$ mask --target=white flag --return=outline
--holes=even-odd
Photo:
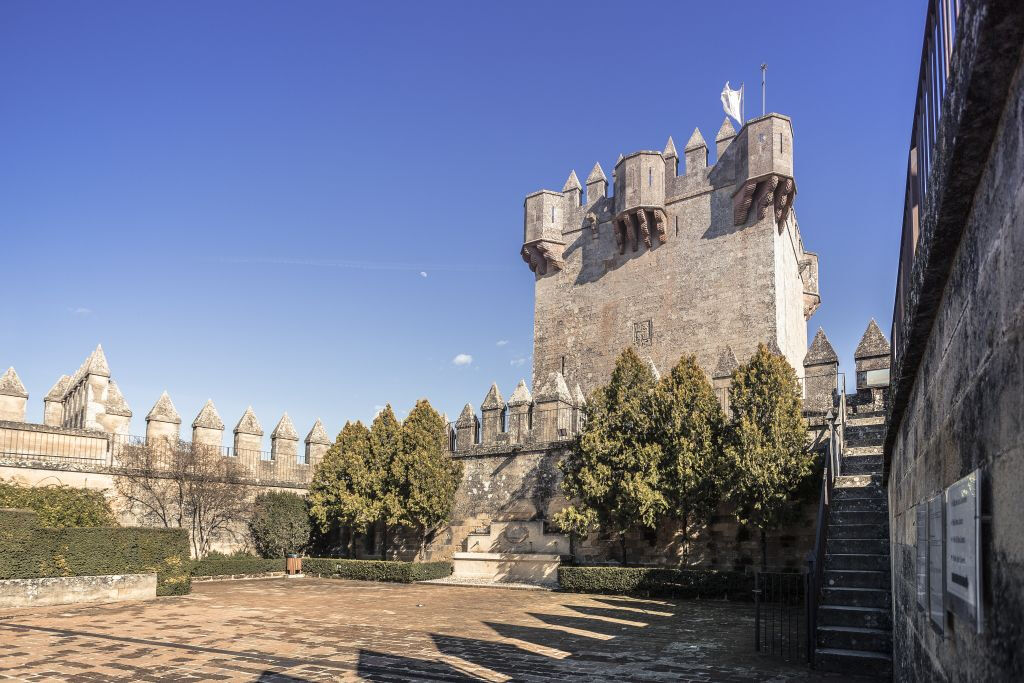
[[[727,82],[721,94],[721,99],[725,113],[733,118],[742,126],[742,98],[743,94],[742,89],[734,90],[730,88],[729,82]]]

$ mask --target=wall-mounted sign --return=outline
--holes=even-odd
[[[928,500],[928,549],[929,585],[929,615],[933,624],[940,632],[944,632],[944,619],[945,615],[943,582],[944,576],[944,519],[944,507],[943,494],[939,494]]]
[[[917,603],[923,609],[927,609],[929,605],[928,590],[928,571],[929,567],[928,558],[928,507],[925,501],[916,506],[915,511],[916,521],[916,583]]]
[[[946,528],[945,577],[944,583],[950,609],[957,615],[974,623],[978,633],[982,633],[981,582],[979,543],[981,533],[980,524],[980,497],[978,472],[977,470],[947,488],[945,496],[946,502],[945,520]]]

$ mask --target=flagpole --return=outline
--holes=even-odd
[[[767,67],[766,63],[762,63],[760,68],[762,73],[762,117],[766,114],[765,108],[766,92],[766,71]]]
[[[741,89],[740,87],[741,97],[740,99],[741,103],[741,128],[745,123],[745,118],[744,114],[745,106],[745,84],[741,82]]]

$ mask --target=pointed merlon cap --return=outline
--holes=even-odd
[[[736,357],[730,346],[726,345],[721,351],[712,377],[717,379],[730,377],[738,365]]]
[[[662,154],[664,158],[669,158],[673,157],[678,158],[678,154],[672,137],[670,135],[664,150]]]
[[[285,412],[274,429],[271,434],[271,439],[283,439],[297,441],[298,436],[293,423],[287,412]]]
[[[331,441],[327,434],[325,429],[320,419],[318,417],[313,426],[305,439],[305,444],[315,444],[330,445]]]
[[[854,358],[858,359],[888,355],[890,352],[890,346],[874,319],[872,317],[863,336],[854,353]]]
[[[505,403],[504,402],[497,384],[493,382],[481,406],[481,410],[488,410],[501,409],[505,407]]]
[[[822,328],[819,328],[807,353],[803,362],[803,366],[809,366],[825,364],[838,364],[838,357],[826,336]]]
[[[572,395],[561,372],[551,372],[546,382],[542,388],[538,393],[537,401],[561,401],[568,404],[572,404]]]
[[[12,396],[22,398],[28,398],[28,394],[24,386],[13,367],[9,367],[5,373],[0,378],[0,395]]]
[[[685,150],[687,152],[696,150],[702,147],[706,149],[707,145],[701,133],[698,128],[695,128],[686,145]]]
[[[108,395],[105,407],[105,413],[108,414],[126,417],[132,417],[132,412],[115,381],[111,379],[108,386]]]
[[[721,127],[716,136],[716,142],[720,142],[732,138],[736,136],[736,132],[728,116],[726,116]]]
[[[203,428],[215,430],[224,430],[224,424],[219,415],[212,400],[208,400],[192,423],[192,428]]]
[[[586,181],[589,184],[602,181],[607,182],[607,179],[599,162],[595,164]]]
[[[530,392],[525,382],[522,378],[508,401],[508,406],[530,405],[533,400]]]
[[[574,387],[572,392],[573,402],[575,406],[579,407],[583,407],[586,403],[586,399],[581,388],[578,382]]]
[[[646,361],[646,363],[651,372],[654,377],[655,381],[660,381],[661,377],[660,372],[655,363],[649,357]]]
[[[62,401],[71,381],[71,377],[67,375],[61,375],[61,376],[49,391],[44,398],[44,401],[49,401],[60,402]]]
[[[459,427],[475,425],[476,419],[474,410],[471,404],[467,403],[464,407],[455,425]]]
[[[111,375],[108,363],[101,345],[99,343],[90,357],[87,369],[88,373],[91,374],[109,377]]]
[[[156,403],[146,417],[147,422],[153,421],[178,424],[181,424],[181,418],[167,392],[165,390],[161,395]]]
[[[576,174],[575,175],[575,170],[572,170],[563,187],[562,192],[567,192],[573,190],[582,190],[580,183]]]
[[[243,414],[233,431],[236,434],[247,434],[259,436],[263,436],[263,431],[259,421],[252,410],[250,405]]]
[[[770,338],[765,345],[767,347],[768,351],[775,355],[780,356],[784,355],[781,350],[775,338]]]

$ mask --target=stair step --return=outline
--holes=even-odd
[[[846,422],[847,428],[879,425],[885,425],[885,414],[878,412],[865,412],[848,415]]]
[[[831,570],[842,571],[846,570],[875,571],[890,571],[890,557],[885,554],[841,553],[830,553],[826,556],[825,565],[826,571]]]
[[[889,555],[889,539],[860,539],[838,538],[827,538],[826,553],[851,554]]]
[[[827,648],[891,654],[892,650],[892,636],[889,630],[873,628],[842,626],[819,626],[817,630],[816,641],[819,648]]]
[[[882,510],[838,510],[833,507],[830,516],[829,522],[834,525],[853,524],[873,524],[882,525],[887,527],[888,519],[886,511]]]
[[[834,500],[865,499],[876,500],[887,504],[887,496],[882,488],[874,486],[857,486],[848,485],[840,487],[834,487],[833,492]]]
[[[886,630],[891,630],[892,616],[889,609],[868,607],[833,605],[819,605],[817,616],[818,626],[836,626],[870,628]]]
[[[841,512],[848,512],[867,511],[888,513],[888,501],[886,497],[881,495],[873,495],[869,497],[854,497],[848,492],[844,495],[840,497],[836,491],[830,506],[832,513]]]
[[[828,539],[888,539],[889,537],[887,525],[878,524],[854,523],[846,523],[842,524],[830,523],[828,529]]]
[[[882,491],[881,482],[881,474],[874,475],[860,474],[858,475],[841,475],[836,477],[834,485],[834,489],[849,488],[859,489],[868,488],[876,488]]]
[[[889,607],[891,603],[889,591],[885,590],[865,588],[837,588],[825,587],[822,591],[822,599],[824,604],[833,605],[884,608]]]
[[[883,447],[881,443],[875,444],[849,444],[848,442],[843,450],[843,457],[853,455],[882,455],[883,451]]]
[[[855,673],[860,675],[887,678],[891,677],[892,669],[892,659],[890,655],[876,652],[865,652],[836,648],[818,648],[814,656],[814,669],[824,671],[851,674]]]
[[[866,475],[881,474],[882,466],[882,455],[844,455],[841,464],[841,469],[842,475]]]
[[[824,576],[824,586],[829,587],[866,588],[885,590],[890,589],[890,572],[887,568],[883,570],[826,569]]]

